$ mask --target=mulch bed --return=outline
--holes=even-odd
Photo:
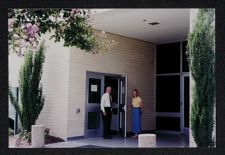
[[[29,148],[31,147],[31,143],[26,140],[23,140],[18,137],[19,136],[13,136],[9,137],[9,147],[15,148],[13,147],[20,148]],[[64,140],[58,137],[55,137],[50,135],[46,135],[45,138],[45,144],[49,144],[54,143],[64,142]],[[18,138],[20,139],[17,144],[17,142],[16,142]]]
[[[61,142],[65,142],[65,140],[61,139],[62,138],[52,136],[50,135],[46,135],[45,138],[45,144],[48,144]]]

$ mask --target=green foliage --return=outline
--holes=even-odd
[[[193,91],[193,101],[191,109],[191,127],[193,136],[197,146],[209,147],[214,144],[213,140],[212,135],[214,124],[213,113],[214,115],[215,89],[214,69],[215,61],[215,11],[212,9],[200,9],[197,16],[196,22],[193,28],[193,30],[188,36],[188,40],[187,51],[188,59],[194,84]]]
[[[94,53],[101,52],[108,49],[109,45],[114,43],[105,38],[101,41],[97,38],[101,37],[95,31],[92,26],[92,20],[90,17],[90,9],[8,9],[9,25],[9,33],[8,37],[9,49],[12,49],[12,51],[23,55],[23,47],[27,47],[27,43],[33,46],[38,43],[38,40],[42,34],[44,34],[49,31],[53,33],[50,39],[54,39],[56,43],[57,42],[63,41],[65,47],[77,47],[87,52]],[[37,33],[32,37],[28,34],[32,31],[26,27],[28,24],[35,25]]]
[[[48,136],[50,131],[50,128],[45,128],[45,132],[44,130],[45,136]]]
[[[9,94],[11,102],[14,107],[18,113],[23,130],[25,130],[29,132],[31,131],[31,126],[34,125],[43,107],[45,101],[43,96],[42,95],[42,87],[40,84],[41,77],[42,73],[42,66],[44,62],[45,57],[44,55],[45,47],[43,42],[40,46],[38,50],[34,52],[29,50],[25,56],[24,64],[21,66],[19,78],[20,101],[19,105],[14,96],[9,86]]]
[[[10,128],[8,128],[8,136],[13,136],[14,135],[14,131]]]
[[[19,133],[19,138],[20,136],[21,140],[27,140],[29,144],[30,142],[31,144],[31,132],[26,131],[28,130],[24,130]]]

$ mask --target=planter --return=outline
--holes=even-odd
[[[32,148],[43,148],[45,143],[44,129],[45,131],[44,125],[32,125],[31,136],[31,144]]]

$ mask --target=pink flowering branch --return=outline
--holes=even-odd
[[[24,55],[29,48],[35,51],[38,45],[40,40],[40,36],[48,31],[54,30],[53,34],[50,38],[54,38],[56,43],[63,40],[66,47],[75,46],[79,48],[88,52],[93,52],[104,50],[108,43],[104,33],[102,41],[96,39],[103,36],[96,37],[95,33],[92,26],[93,24],[93,20],[90,15],[92,10],[88,9],[78,9],[74,8],[72,9],[15,9],[9,11],[8,28],[9,51],[13,53],[17,53],[20,57]]]

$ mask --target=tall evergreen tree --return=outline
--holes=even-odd
[[[212,131],[213,133],[214,122],[213,113],[214,115],[215,89],[215,78],[214,74],[215,60],[215,13],[214,9],[199,9],[196,21],[192,32],[188,36],[188,42],[187,49],[188,60],[190,65],[192,78],[194,83],[193,92],[193,100],[191,108],[191,128],[193,136],[197,146],[203,147],[207,147],[213,145]]]
[[[19,80],[19,88],[20,102],[18,103],[11,90],[9,86],[9,96],[12,104],[18,113],[23,130],[27,130],[29,133],[31,130],[31,126],[34,125],[43,107],[45,101],[43,96],[42,95],[42,87],[40,84],[40,82],[42,74],[42,70],[45,57],[44,55],[45,49],[44,43],[42,42],[38,50],[34,52],[34,51],[29,50],[25,56],[24,63],[21,67],[20,71]]]

